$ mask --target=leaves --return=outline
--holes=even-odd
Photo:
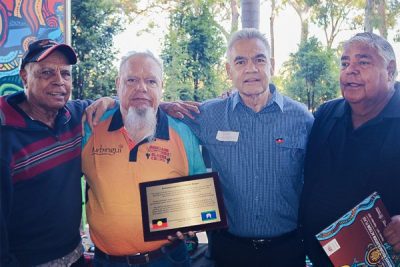
[[[169,32],[166,37],[162,54],[165,70],[165,89],[164,98],[168,100],[177,100],[175,99],[201,101],[219,94],[224,83],[221,76],[224,71],[221,65],[221,60],[225,49],[224,46],[223,38],[211,13],[211,6],[209,1],[200,0],[193,2],[184,2],[170,17],[170,21]]]
[[[74,90],[73,94],[75,98],[94,98],[104,95],[115,94],[114,81],[117,71],[113,63],[116,59],[116,50],[113,46],[113,37],[123,30],[125,24],[134,20],[139,20],[150,14],[169,14],[169,29],[164,41],[162,55],[165,65],[165,91],[164,95],[165,99],[201,100],[216,96],[229,87],[223,64],[226,41],[237,28],[240,0],[198,0],[190,1],[168,0],[71,0],[72,18],[72,44],[76,49],[80,62],[74,69]],[[335,52],[332,48],[335,39],[341,31],[350,29],[362,31],[364,27],[366,0],[339,0],[335,1],[319,0],[277,0],[272,2],[277,6],[294,8],[300,17],[302,30],[301,45],[297,53],[292,54],[281,77],[276,77],[274,80],[282,83],[294,98],[308,104],[311,109],[323,101],[338,95],[338,73]],[[400,2],[396,0],[373,0],[374,6],[370,21],[373,29],[378,29],[382,35],[388,30],[396,33],[395,40],[400,42],[400,31],[396,23],[400,10]],[[323,48],[321,44],[308,36],[308,24],[313,24],[324,31],[327,48]],[[138,30],[151,32],[159,26],[156,21],[151,21],[146,28]],[[382,7],[382,3],[386,4],[384,12],[376,7]],[[260,13],[265,15],[265,10]]]
[[[317,39],[313,37],[300,45],[298,52],[291,54],[290,59],[286,64],[283,83],[287,93],[296,100],[307,104],[309,110],[313,110],[325,101],[334,98],[338,96],[338,60],[334,55],[333,50],[325,50]]]
[[[129,11],[134,8],[135,1],[122,0],[118,1],[104,0],[87,0],[83,1],[77,0],[71,0],[72,26],[72,45],[78,54],[79,62],[74,68],[73,75],[73,84],[74,88],[73,95],[74,98],[96,98],[115,94],[114,81],[117,71],[112,62],[115,60],[116,50],[113,46],[113,40],[114,36],[123,30],[129,14],[125,14],[123,11]],[[129,2],[131,4],[125,6]]]

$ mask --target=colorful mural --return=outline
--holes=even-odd
[[[0,95],[11,93],[22,89],[22,84],[19,78],[19,63],[22,56],[30,43],[38,39],[49,38],[61,42],[65,42],[66,30],[66,0],[0,0]]]

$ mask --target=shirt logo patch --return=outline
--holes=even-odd
[[[282,138],[276,138],[275,141],[277,144],[281,144],[284,143],[284,139]]]
[[[154,145],[150,145],[147,150],[146,155],[147,159],[160,161],[164,162],[168,164],[171,160],[171,154],[168,148],[165,148]]]
[[[92,147],[92,155],[114,155],[122,152],[123,145],[121,144],[120,144],[116,147],[104,147],[101,145],[98,147]]]

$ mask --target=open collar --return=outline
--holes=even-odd
[[[158,108],[157,113],[157,119],[156,132],[154,138],[159,139],[166,140],[170,140],[169,133],[169,129],[168,118],[165,112]],[[124,126],[120,109],[117,109],[113,116],[108,129],[109,132],[116,131],[120,129]],[[150,138],[146,138],[141,141],[135,145],[133,149],[131,149],[129,156],[129,161],[133,162],[137,162],[137,156],[140,145],[154,141],[148,139]]]
[[[269,84],[269,89],[272,96],[271,98],[263,109],[264,109],[269,106],[273,103],[276,103],[282,112],[283,112],[284,105],[283,102],[283,97],[276,89],[275,85],[271,84]],[[245,104],[240,96],[239,92],[238,91],[232,95],[232,112],[236,107],[240,102],[244,107],[245,105]],[[262,111],[261,109],[260,113]]]

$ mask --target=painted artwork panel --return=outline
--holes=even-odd
[[[19,66],[22,55],[25,53],[29,44],[38,39],[49,38],[64,43],[66,39],[66,2],[69,0],[0,0],[0,95],[9,94],[23,89],[22,83],[19,77]]]

